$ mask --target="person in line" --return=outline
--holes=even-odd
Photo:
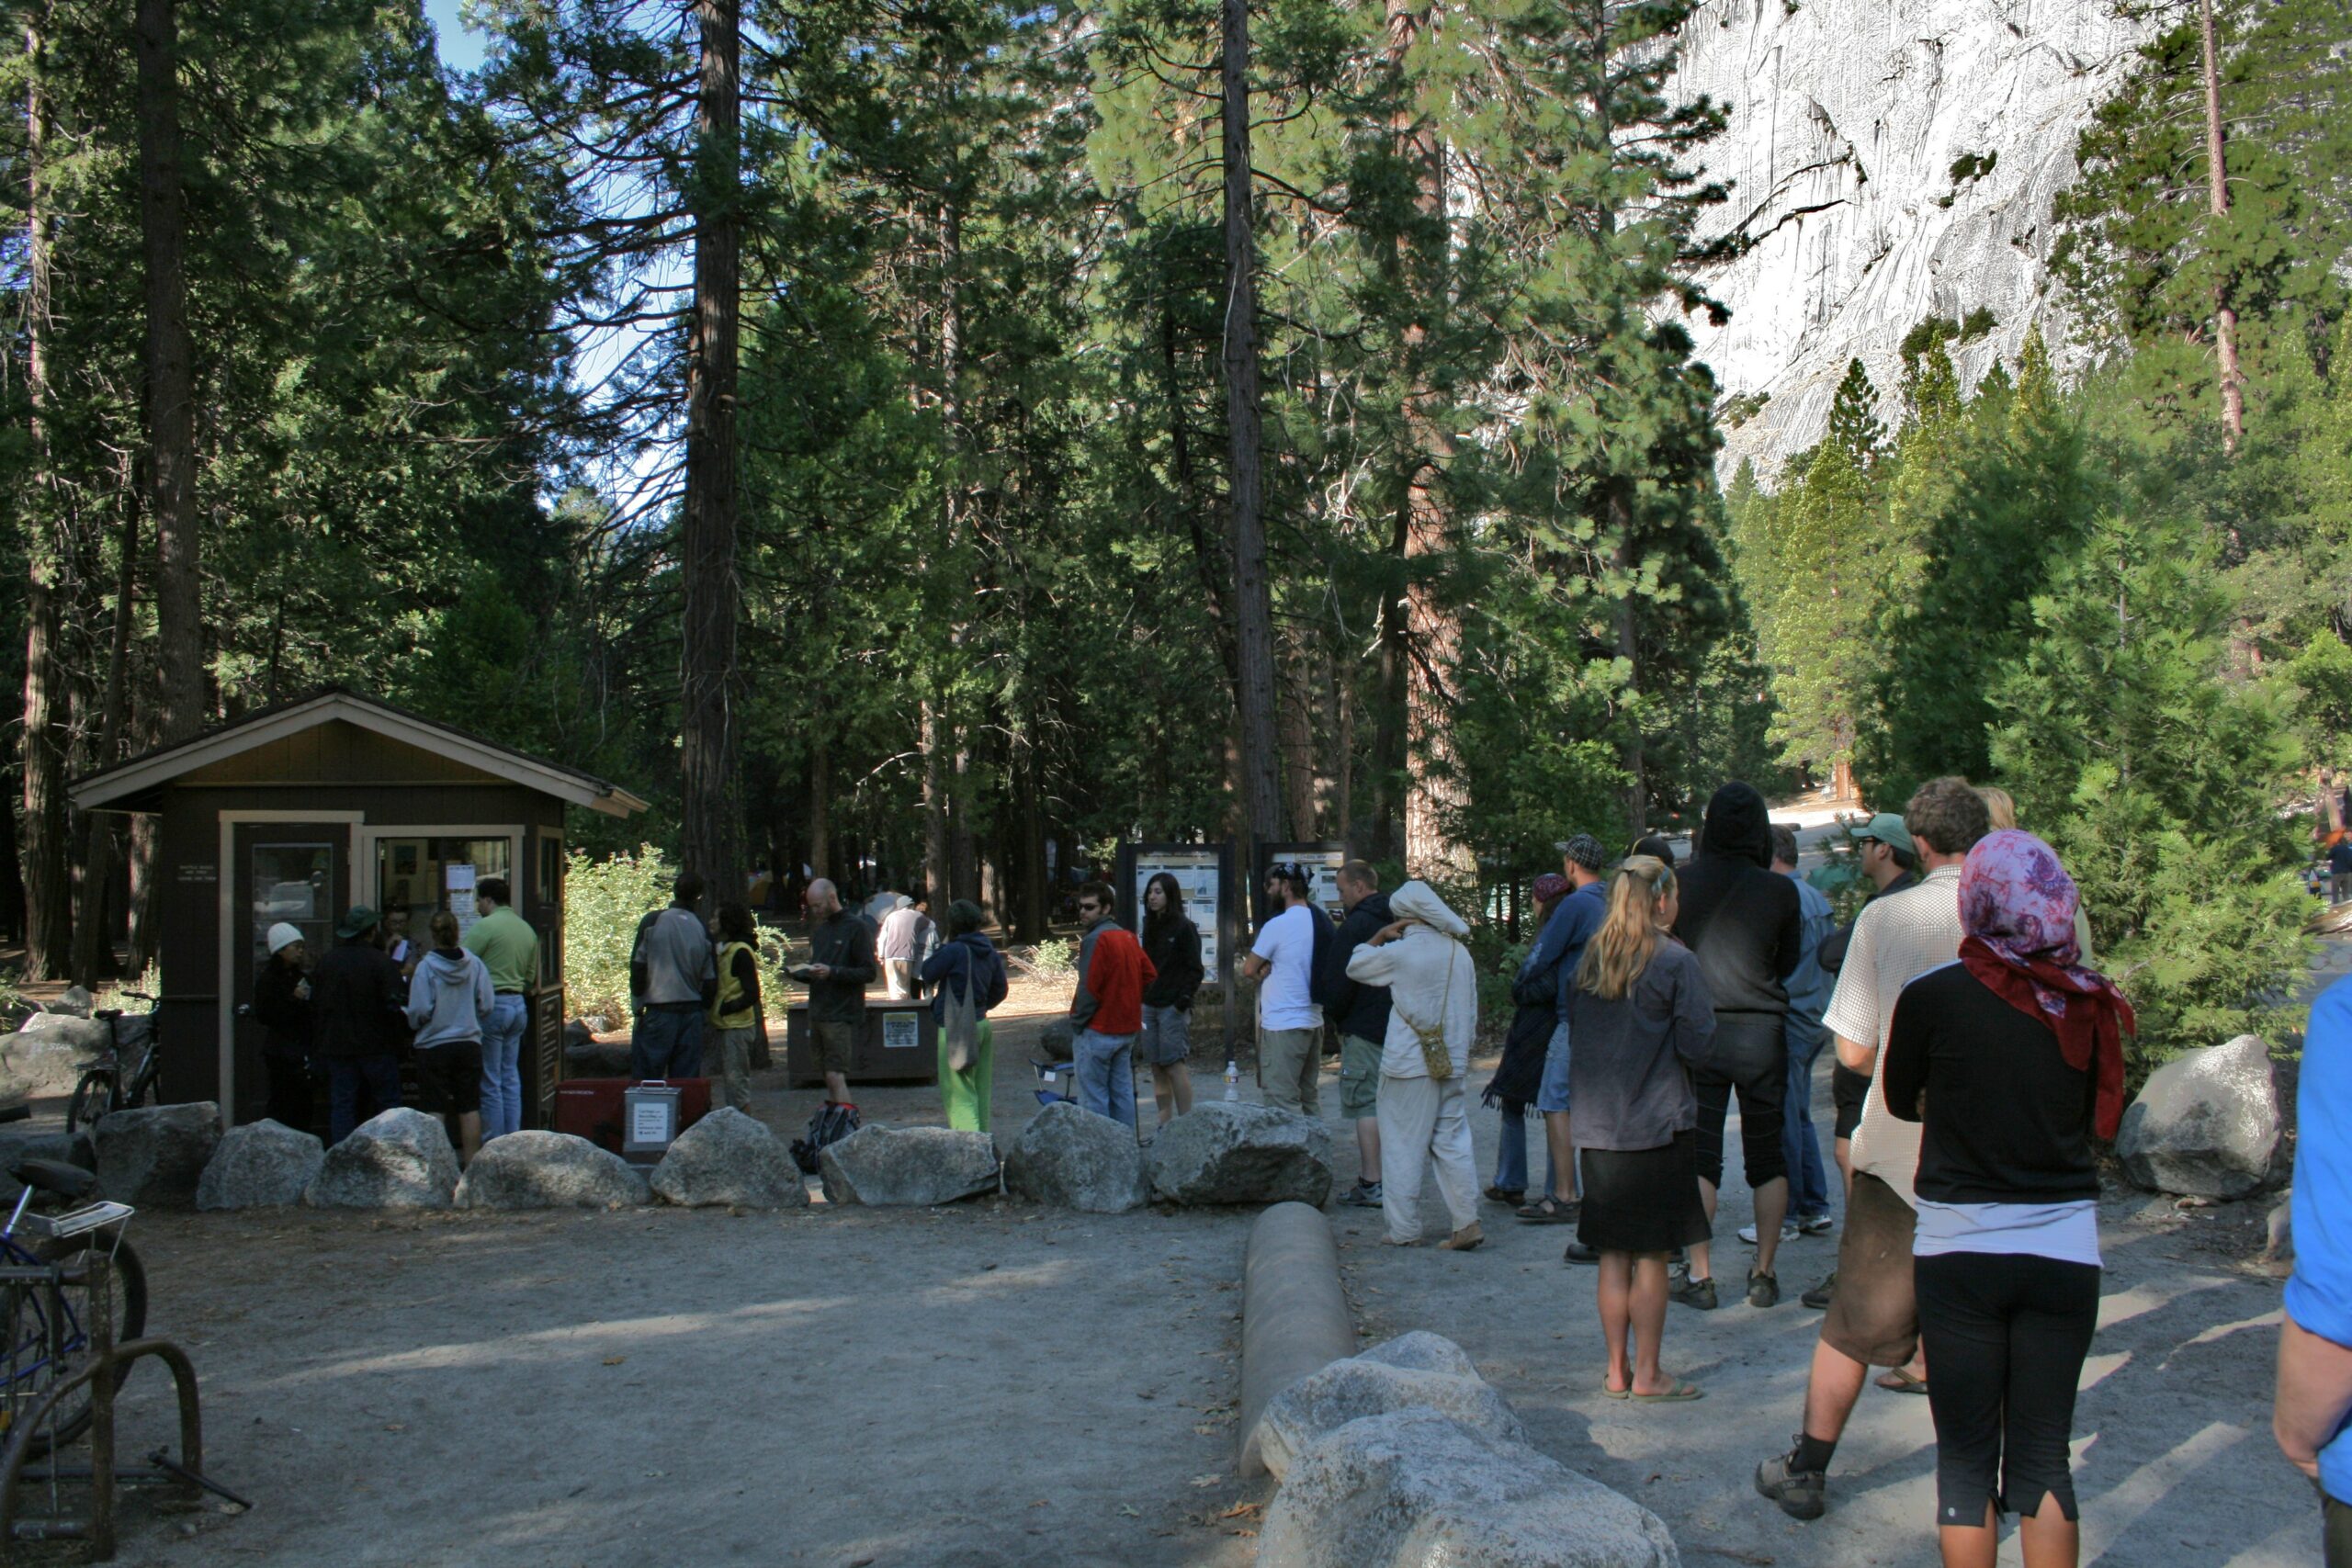
[[[1708,1065],[1695,1071],[1699,1171],[1705,1211],[1712,1225],[1724,1168],[1724,1135],[1731,1098],[1738,1096],[1744,1171],[1754,1196],[1757,1242],[1745,1295],[1751,1308],[1770,1308],[1781,1300],[1775,1266],[1790,1192],[1781,1135],[1788,1074],[1783,1033],[1789,999],[1785,983],[1803,957],[1803,907],[1792,880],[1771,873],[1772,844],[1766,802],[1752,785],[1736,780],[1720,787],[1708,805],[1699,847],[1680,880],[1676,935],[1698,958],[1715,1011],[1715,1036]],[[1702,1311],[1718,1304],[1708,1244],[1703,1240],[1688,1248],[1690,1272],[1673,1299]]]
[[[1514,1014],[1504,1043],[1501,1058],[1484,1092],[1483,1102],[1498,1112],[1496,1177],[1482,1196],[1515,1210],[1524,1205],[1530,1179],[1526,1147],[1526,1123],[1539,1095],[1550,1041],[1557,1022],[1557,995],[1550,976],[1530,987],[1513,978]],[[1566,876],[1549,872],[1534,880],[1530,892],[1536,908],[1532,928],[1540,934],[1545,929],[1571,887]],[[1561,1174],[1556,1167],[1547,1171],[1544,1196],[1556,1198]]]
[[[1134,1085],[1133,1048],[1141,1032],[1143,996],[1157,973],[1136,938],[1116,922],[1114,893],[1101,881],[1089,881],[1079,889],[1078,914],[1085,928],[1077,962],[1078,982],[1069,1014],[1074,1035],[1074,1075],[1080,1108],[1134,1126],[1137,1119]]]
[[[426,949],[410,936],[411,911],[403,901],[387,908],[380,916],[380,938],[383,950],[401,970],[404,984],[412,977]]]
[[[409,987],[404,1017],[414,1034],[415,1066],[431,1111],[457,1120],[461,1162],[470,1164],[482,1141],[481,1100],[484,1023],[493,1010],[494,997],[490,972],[481,959],[462,947],[455,914],[445,910],[434,915],[430,928],[433,948],[421,956]]]
[[[1357,949],[1394,920],[1389,898],[1378,889],[1376,871],[1363,860],[1350,860],[1340,868],[1336,880],[1345,913],[1334,941],[1324,942],[1317,955],[1311,994],[1325,1017],[1337,1023],[1341,1036],[1340,1116],[1353,1123],[1359,1152],[1359,1179],[1341,1201],[1356,1207],[1379,1208],[1383,1202],[1377,1097],[1390,1010],[1390,995],[1385,987],[1362,984],[1349,977],[1346,965]]]
[[[1275,913],[1261,925],[1243,964],[1243,977],[1259,984],[1259,1081],[1264,1104],[1319,1118],[1319,1077],[1324,1015],[1311,996],[1314,958],[1318,943],[1329,936],[1328,920],[1311,902],[1307,874],[1302,865],[1279,863],[1269,869],[1265,894]]]
[[[865,990],[877,974],[873,932],[860,918],[845,909],[834,883],[820,876],[810,881],[803,904],[813,924],[809,938],[811,961],[801,972],[808,979],[810,1036],[826,1086],[826,1105],[852,1109],[847,1082],[865,1021]]]
[[[2069,1465],[2072,1411],[2099,1308],[2098,1178],[2091,1134],[2112,1140],[2125,1106],[2122,1036],[2133,1029],[2132,1010],[2108,978],[2080,964],[2074,934],[2078,892],[2049,845],[2014,829],[1985,836],[1966,853],[1959,881],[1960,962],[1918,976],[1902,990],[1888,1032],[1880,1089],[1892,1117],[1921,1125],[1913,1254],[1921,1336],[1935,1374],[1928,1396],[1937,1435],[1937,1522],[1944,1568],[1994,1568],[2001,1512],[2019,1515],[2023,1553],[2033,1568],[2074,1568],[2079,1558],[2079,1513]]]
[[[494,1002],[483,1021],[481,1117],[484,1142],[520,1130],[523,1119],[524,1097],[520,1066],[522,1045],[528,1021],[528,996],[539,982],[540,944],[537,932],[511,908],[510,886],[503,878],[485,877],[476,885],[476,920],[463,934],[461,946],[481,960],[491,977]]]
[[[1914,1187],[1921,1138],[1917,1125],[1891,1115],[1877,1074],[1898,998],[1912,979],[1957,959],[1963,934],[1958,899],[1962,862],[1988,829],[1985,804],[1965,781],[1947,776],[1923,784],[1907,803],[1905,817],[1928,874],[1918,887],[1874,899],[1860,914],[1825,1020],[1845,1065],[1871,1077],[1869,1098],[1852,1146],[1852,1182],[1838,1248],[1837,1281],[1813,1354],[1801,1429],[1791,1450],[1759,1465],[1755,1485],[1793,1518],[1816,1519],[1826,1509],[1827,1467],[1872,1366],[1892,1369],[1881,1385],[1905,1392],[1929,1392],[1914,1359],[1919,1346],[1918,1310],[1911,1258],[1916,1222]]]
[[[2340,836],[2328,852],[2329,897],[2331,903],[2339,904],[2352,897],[2352,834]]]
[[[645,916],[637,927],[630,961],[630,991],[635,1022],[631,1045],[632,1076],[639,1080],[700,1077],[706,1012],[717,974],[710,932],[697,908],[706,888],[701,874],[687,869],[673,879],[672,905]]]
[[[1611,883],[1607,919],[1582,953],[1570,1001],[1576,1100],[1585,1190],[1578,1238],[1598,1256],[1598,1308],[1608,1352],[1603,1393],[1646,1403],[1683,1402],[1702,1396],[1700,1388],[1663,1373],[1660,1362],[1670,1251],[1704,1241],[1710,1232],[1697,1172],[1697,1105],[1690,1074],[1705,1064],[1716,1029],[1713,1006],[1697,959],[1669,934],[1679,909],[1675,874],[1656,857],[1635,855],[1623,862]]]
[[[1182,890],[1173,874],[1160,871],[1148,880],[1141,945],[1156,974],[1143,996],[1140,1055],[1152,1074],[1157,1124],[1163,1128],[1175,1117],[1191,1112],[1194,1097],[1189,1070],[1191,1008],[1204,976],[1200,929],[1184,911]]]
[[[2277,1367],[2273,1431],[2282,1453],[2318,1488],[2325,1568],[2352,1568],[2352,982],[2338,980],[2312,1004],[2297,1091],[2298,1140],[2290,1197],[2294,1269],[2285,1289]]]
[[[1881,813],[1855,833],[1862,872],[1874,887],[1863,905],[1917,886],[1917,857],[1900,815]],[[1834,1159],[1841,1174],[1841,1191],[1849,1202],[1852,1186],[1851,1142],[1860,1120],[1869,1087],[1869,1075],[1849,1069],[1841,1060],[1832,1060]],[[1815,957],[1833,987],[1852,938],[1854,921],[1825,937]],[[1834,1268],[1830,1274],[1801,1296],[1802,1304],[1815,1311],[1826,1308],[1838,1280]],[[1903,840],[1899,850],[1893,841],[1897,837]]]
[[[1389,901],[1396,919],[1357,949],[1347,963],[1348,976],[1361,984],[1386,987],[1391,997],[1376,1102],[1381,1126],[1383,1209],[1389,1246],[1413,1246],[1420,1236],[1419,1200],[1424,1170],[1434,1161],[1439,1192],[1451,1216],[1453,1232],[1440,1247],[1452,1251],[1472,1250],[1485,1240],[1477,1215],[1478,1190],[1464,1081],[1476,1022],[1476,964],[1463,941],[1469,928],[1426,884],[1414,879],[1402,885]]]
[[[363,1089],[376,1112],[401,1105],[398,1055],[402,1043],[406,994],[401,969],[378,944],[379,915],[370,906],[352,906],[335,926],[336,944],[319,958],[311,977],[311,1036],[315,1053],[328,1064],[330,1106],[330,1144],[338,1143],[359,1123],[357,1111]]]
[[[768,1052],[769,1043],[758,964],[756,923],[748,904],[722,903],[718,911],[716,987],[708,1015],[708,1035],[718,1050],[723,1104],[748,1114],[752,1113],[751,1077],[755,1059]]]
[[[1590,834],[1578,833],[1561,844],[1562,872],[1571,887],[1544,928],[1514,981],[1514,989],[1550,987],[1554,997],[1554,1029],[1547,1046],[1536,1108],[1544,1119],[1553,1190],[1519,1209],[1518,1218],[1533,1224],[1567,1224],[1576,1221],[1577,1156],[1570,1108],[1572,1104],[1570,996],[1585,946],[1605,919],[1608,890],[1601,873],[1606,852]],[[1574,1241],[1566,1251],[1569,1262],[1592,1261]]]
[[[897,896],[894,908],[881,921],[876,945],[886,982],[887,994],[893,999],[913,998],[919,995],[918,970],[935,945],[935,927],[929,915],[927,895]]]
[[[267,1080],[266,1117],[294,1130],[309,1132],[314,1100],[311,1063],[312,1026],[308,945],[297,925],[282,921],[274,923],[266,933],[269,954],[254,976],[252,1012],[265,1031],[264,1061]]]
[[[924,958],[920,973],[922,983],[932,989],[931,1003],[939,1035],[939,1079],[944,1109],[951,1129],[991,1131],[993,1032],[987,1014],[1007,998],[1008,980],[1005,964],[985,931],[986,915],[978,904],[957,898],[947,907],[949,937]],[[959,1010],[971,1017],[972,1041],[968,1061],[960,1067],[955,1065],[952,1039]]]
[[[1770,827],[1773,847],[1772,870],[1794,883],[1801,901],[1804,956],[1786,982],[1790,1003],[1783,1032],[1788,1061],[1783,1126],[1783,1154],[1791,1184],[1789,1215],[1781,1231],[1783,1243],[1800,1235],[1824,1235],[1835,1225],[1812,1114],[1814,1067],[1825,1040],[1821,1023],[1832,983],[1818,963],[1818,948],[1835,928],[1835,916],[1826,896],[1797,875],[1799,851],[1793,829],[1781,823]],[[1753,1246],[1757,1232],[1753,1224],[1741,1229],[1740,1236]]]
[[[1647,856],[1658,859],[1668,871],[1673,871],[1678,862],[1671,843],[1664,835],[1645,834],[1636,840],[1627,852],[1628,856]]]

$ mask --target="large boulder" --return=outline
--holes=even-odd
[[[91,1019],[95,1010],[94,998],[86,988],[77,984],[69,987],[54,1000],[48,1004],[46,1010],[50,1014],[69,1016],[84,1020]]]
[[[93,1058],[108,1048],[112,1038],[107,1022],[61,1013],[44,1012],[30,1015],[17,1032],[0,1037],[0,1083],[9,1096],[69,1094]]]
[[[381,1111],[327,1150],[321,1169],[302,1193],[303,1204],[316,1208],[394,1209],[435,1209],[450,1207],[459,1178],[458,1160],[440,1119],[413,1108],[401,1107]]]
[[[1050,1020],[1041,1027],[1038,1037],[1040,1048],[1047,1060],[1055,1062],[1069,1062],[1074,1059],[1075,1029],[1067,1016]]]
[[[764,1209],[808,1206],[809,1199],[802,1176],[786,1146],[764,1124],[733,1107],[721,1107],[707,1113],[673,1140],[651,1176],[651,1192],[666,1202],[682,1206],[727,1205]]]
[[[1319,1208],[1329,1198],[1334,1177],[1331,1136],[1324,1122],[1295,1112],[1248,1102],[1211,1101],[1173,1121],[1158,1134],[1149,1150],[1153,1192],[1159,1200],[1189,1205],[1261,1204],[1296,1200]]]
[[[611,1209],[643,1205],[651,1200],[646,1177],[617,1156],[576,1134],[541,1130],[525,1130],[500,1136],[482,1145],[456,1187],[455,1201],[458,1207],[505,1210],[570,1207]]]
[[[1679,1568],[1679,1558],[1666,1526],[1645,1508],[1523,1444],[1494,1438],[1429,1408],[1413,1408],[1361,1418],[1344,1425],[1296,1457],[1265,1517],[1257,1560],[1261,1568]]]
[[[185,1206],[194,1203],[199,1180],[221,1137],[218,1104],[209,1101],[138,1108],[113,1112],[99,1119],[92,1128],[98,1196],[137,1206]]]
[[[1525,1442],[1525,1429],[1500,1393],[1479,1376],[1461,1348],[1436,1334],[1416,1331],[1328,1366],[1287,1386],[1266,1404],[1254,1437],[1259,1459],[1278,1480],[1315,1443],[1355,1419],[1417,1407],[1430,1409],[1500,1443]]]
[[[897,1129],[873,1123],[820,1151],[822,1187],[828,1202],[918,1206],[937,1205],[999,1190],[999,1161],[989,1134],[933,1126]]]
[[[1150,1201],[1151,1185],[1144,1151],[1130,1126],[1063,1101],[1046,1106],[1027,1125],[1005,1157],[1005,1183],[1009,1192],[1035,1201],[1092,1213],[1115,1213],[1138,1208]]]
[[[2283,1121],[2271,1060],[2262,1039],[2248,1033],[2220,1046],[2189,1051],[2154,1072],[2123,1115],[2115,1149],[2128,1178],[2151,1190],[2222,1200],[2240,1199],[2256,1191],[2272,1179],[2282,1138]]]
[[[202,1172],[196,1194],[196,1206],[201,1210],[227,1210],[297,1204],[325,1162],[325,1149],[319,1137],[267,1119],[238,1126],[223,1134]]]

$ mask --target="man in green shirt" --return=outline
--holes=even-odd
[[[508,907],[510,889],[504,878],[484,877],[475,886],[477,919],[462,939],[463,948],[481,958],[489,973],[494,996],[492,1012],[482,1022],[481,1136],[484,1142],[521,1128],[523,1098],[518,1059],[527,1021],[527,994],[537,986],[539,974],[539,937],[534,929]]]

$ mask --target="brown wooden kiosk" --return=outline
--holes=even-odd
[[[505,877],[514,891],[515,910],[541,934],[542,971],[523,1058],[527,1125],[550,1125],[564,1016],[561,964],[566,807],[626,818],[647,803],[601,779],[443,726],[347,690],[330,689],[306,699],[276,706],[78,779],[69,792],[80,809],[155,814],[160,819],[157,874],[164,1101],[218,1100],[227,1122],[258,1119],[266,1098],[259,1027],[240,1018],[273,922],[295,923],[316,952],[332,945],[334,921],[352,903],[407,911],[420,939],[435,910],[472,908],[468,892],[479,877]]]

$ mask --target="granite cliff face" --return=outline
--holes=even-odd
[[[2014,360],[2030,327],[2040,323],[2062,374],[2086,358],[2045,265],[2053,245],[2051,197],[2073,177],[2075,135],[2128,68],[2147,24],[2118,20],[2110,0],[1705,0],[1685,26],[1672,96],[1728,103],[1730,125],[1702,156],[1709,178],[1732,182],[1732,197],[1710,216],[1711,233],[1736,231],[1752,243],[1743,256],[1708,274],[1710,290],[1733,311],[1722,329],[1691,321],[1699,356],[1713,367],[1726,398],[1724,475],[1750,457],[1766,477],[1824,432],[1834,389],[1850,357],[1861,357],[1885,398],[1881,415],[1893,426],[1902,336],[1928,315],[1992,321],[1989,331],[1951,349],[1964,385],[1972,385],[1998,358]]]

